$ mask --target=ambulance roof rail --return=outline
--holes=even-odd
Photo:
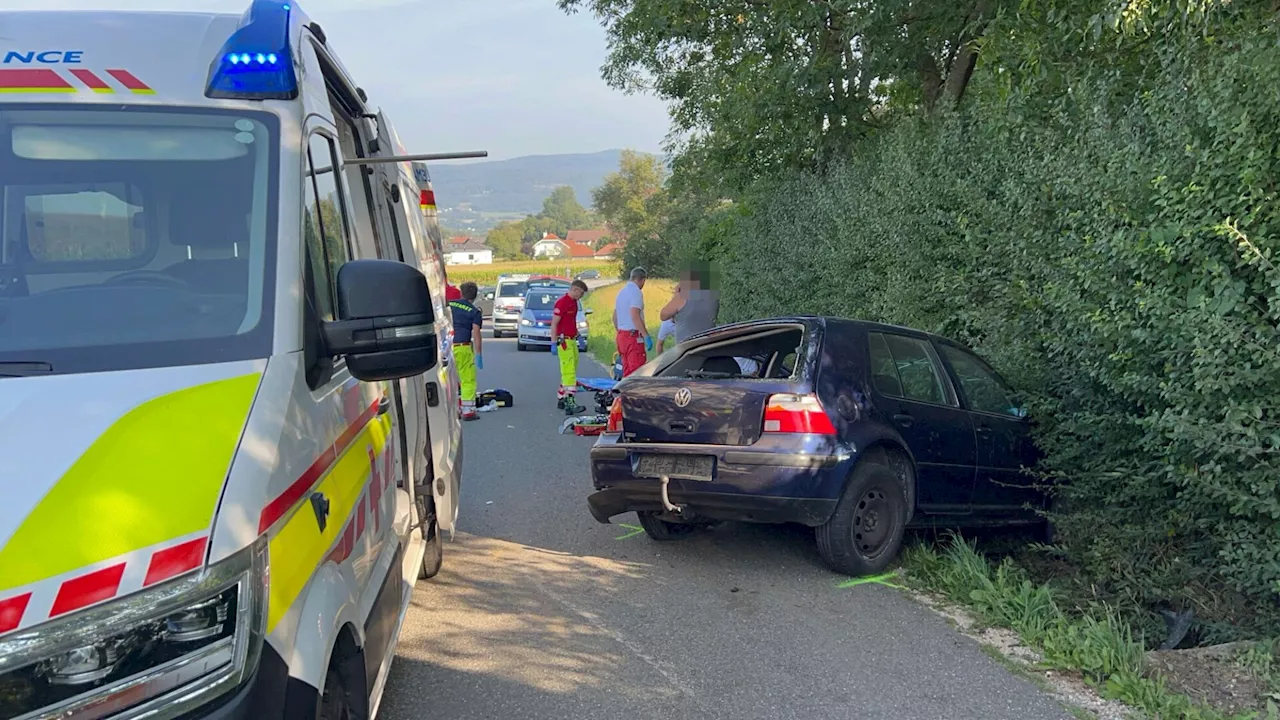
[[[462,152],[375,157],[353,158],[344,159],[346,164],[357,165],[387,164],[418,161],[433,161],[480,158],[488,157],[488,151],[466,151]]]
[[[213,99],[291,100],[299,96],[290,40],[293,0],[253,0],[238,28],[228,39],[211,65],[205,95]]]

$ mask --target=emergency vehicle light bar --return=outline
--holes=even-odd
[[[243,17],[239,26],[222,47],[211,66],[205,96],[215,99],[290,100],[297,98],[298,86],[289,39],[291,3],[280,0],[254,0]]]

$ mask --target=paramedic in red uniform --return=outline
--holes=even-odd
[[[630,280],[619,292],[616,299],[613,320],[617,333],[615,339],[618,353],[621,357],[623,368],[622,374],[624,378],[633,373],[647,362],[647,352],[653,348],[653,338],[649,335],[644,316],[644,301],[642,290],[646,280],[646,271],[641,267],[635,267],[630,274]]]
[[[588,291],[587,285],[581,279],[575,279],[566,294],[556,301],[551,322],[551,335],[552,351],[558,354],[560,373],[560,380],[557,396],[557,407],[570,415],[578,410],[575,394],[577,387],[577,370],[579,357],[578,334],[578,325],[579,301]]]

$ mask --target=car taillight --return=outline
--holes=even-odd
[[[621,433],[623,419],[622,402],[620,397],[615,397],[609,412],[606,428],[606,432],[611,433]]]
[[[775,394],[768,399],[764,414],[763,431],[767,433],[803,433],[827,435],[836,435],[836,429],[817,398],[811,395]]]

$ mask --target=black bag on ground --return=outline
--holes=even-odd
[[[476,402],[477,407],[482,407],[486,406],[491,402],[496,402],[499,407],[512,407],[514,402],[512,393],[504,389],[491,389],[482,392],[477,395]]]

